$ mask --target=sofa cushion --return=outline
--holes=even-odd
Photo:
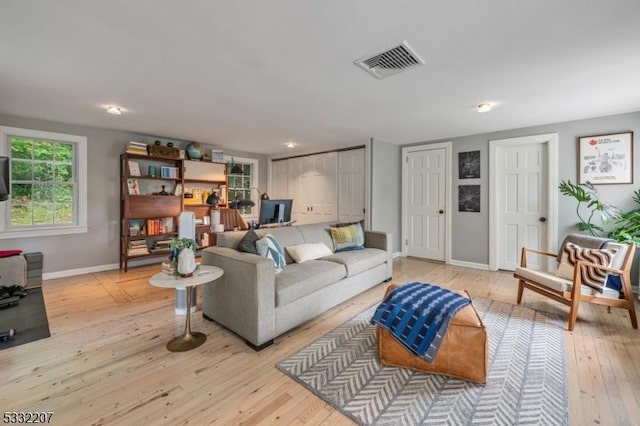
[[[238,251],[259,255],[258,251],[256,247],[256,242],[259,238],[253,229],[247,231],[245,235],[242,239],[238,245]]]
[[[559,277],[553,273],[543,272],[527,268],[517,267],[514,273],[515,277],[520,277],[528,281],[541,284],[546,287],[557,292],[570,292],[573,286],[572,281]],[[616,299],[620,297],[620,292],[612,288],[603,288],[601,292],[586,285],[581,285],[581,293],[586,295],[599,296]]]
[[[345,266],[341,264],[324,260],[310,260],[303,263],[296,263],[286,266],[280,274],[276,275],[275,279],[276,291],[276,306],[281,306],[303,297],[338,281],[347,276]]]
[[[571,281],[551,273],[520,267],[516,267],[514,275],[533,282],[541,284],[555,291],[560,292],[569,291],[572,287],[572,283]]]
[[[332,250],[323,243],[305,243],[302,244],[286,246],[285,249],[296,263],[302,263],[309,260],[312,260],[327,256],[332,254]]]
[[[352,276],[372,268],[383,263],[389,259],[389,254],[385,251],[379,249],[369,248],[363,248],[365,249],[354,251],[346,251],[335,253],[321,259],[327,260],[345,265],[347,272],[347,276]]]
[[[307,242],[318,242],[316,241],[305,241],[298,227],[294,226],[286,226],[284,227],[262,228],[256,230],[256,232],[260,238],[267,234],[271,234],[275,236],[282,246],[286,246],[300,244]],[[292,264],[294,261],[285,250],[285,259],[287,264]]]
[[[284,250],[276,238],[270,234],[266,234],[264,237],[256,241],[256,247],[259,255],[268,258],[272,260],[274,264],[275,272],[279,274],[286,265],[284,255]]]
[[[353,250],[359,250],[364,248],[364,233],[360,223],[356,223],[345,226],[330,227],[330,232],[334,247],[334,251],[337,252]]]
[[[332,248],[333,244],[329,230],[329,224],[325,223],[317,223],[315,224],[311,224],[303,225],[298,227],[303,238],[305,243],[315,243],[320,242],[325,243],[328,247]]]

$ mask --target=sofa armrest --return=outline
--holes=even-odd
[[[365,231],[365,247],[371,248],[375,248],[380,249],[386,251],[390,254],[392,254],[392,242],[391,233],[376,231]]]
[[[391,280],[393,272],[392,234],[387,232],[375,231],[365,231],[365,247],[379,249],[385,251],[388,256],[386,263],[386,280]]]
[[[275,287],[274,266],[271,260],[257,255],[239,252],[235,249],[214,246],[202,251],[202,264],[220,267],[225,272],[220,279],[203,287],[202,309],[205,316],[216,321],[236,333],[255,346],[259,346],[275,337]]]

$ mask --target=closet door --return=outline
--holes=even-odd
[[[328,153],[313,155],[308,157],[309,161],[310,171],[304,174],[309,176],[308,181],[309,185],[305,186],[308,200],[310,218],[308,223],[333,222],[337,220],[337,152],[330,152]]]
[[[289,183],[288,186],[288,198],[293,199],[292,210],[292,220],[296,221],[296,225],[300,225],[310,223],[310,212],[308,200],[308,196],[309,188],[305,188],[309,183],[309,161],[307,157],[288,158]]]
[[[365,216],[365,152],[364,148],[350,150],[338,152],[338,173],[337,192],[338,222],[353,222],[364,220]]]
[[[289,193],[289,167],[288,160],[284,160],[272,161],[272,180],[269,195],[271,199],[286,199],[290,198]]]

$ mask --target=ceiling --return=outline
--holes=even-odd
[[[160,1],[4,0],[0,6],[0,113],[196,141],[230,149],[269,154],[285,152],[284,142],[292,141],[304,149],[354,142],[376,137],[397,145],[640,110],[640,2],[636,0],[539,0],[535,1],[487,0],[430,1],[382,0]],[[426,64],[379,81],[355,65],[353,61],[406,40]],[[479,114],[473,108],[484,101],[495,104],[492,112]],[[125,112],[120,117],[105,113],[106,105],[120,105]]]

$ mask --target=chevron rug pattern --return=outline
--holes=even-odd
[[[375,309],[373,306],[278,364],[277,368],[356,422],[363,425],[460,425],[464,424],[507,425],[523,424],[568,425],[568,399],[564,345],[563,319],[545,313],[506,303],[474,298],[473,302],[487,330],[489,338],[489,376],[485,386],[437,375],[426,374],[407,369],[383,366],[378,361],[375,327],[369,323]]]

